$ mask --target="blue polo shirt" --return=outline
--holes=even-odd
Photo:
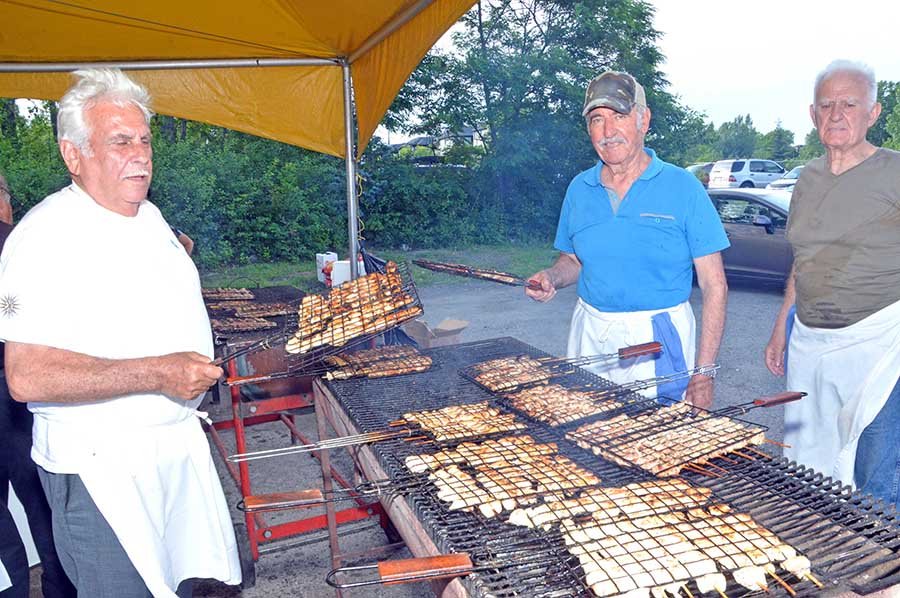
[[[717,212],[705,190],[697,179],[685,170],[660,160],[652,149],[645,149],[652,161],[627,193],[614,215],[607,192],[600,182],[601,162],[576,176],[569,185],[562,208],[554,245],[559,251],[576,255],[582,265],[577,287],[579,296],[596,309],[608,312],[638,311],[668,308],[686,301],[691,293],[693,259],[726,249],[729,243]]]

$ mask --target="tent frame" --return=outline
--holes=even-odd
[[[342,68],[344,112],[346,196],[348,224],[348,254],[351,278],[359,277],[358,262],[359,244],[358,197],[356,189],[357,163],[354,157],[354,134],[356,130],[353,108],[351,65],[379,43],[407,23],[432,4],[436,0],[419,0],[371,35],[363,44],[347,57],[319,58],[255,58],[188,60],[155,60],[110,62],[0,63],[0,73],[15,73],[68,72],[86,68],[106,67],[127,70],[169,70],[211,68],[246,68],[302,66],[337,66]]]

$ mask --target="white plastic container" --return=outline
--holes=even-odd
[[[350,264],[349,260],[335,260],[331,273],[331,286],[335,287],[351,279],[350,270]],[[365,274],[364,262],[360,259],[358,262],[358,271],[360,276]]]
[[[316,253],[316,272],[317,280],[321,283],[325,284],[325,276],[323,272],[323,269],[327,263],[337,261],[338,255],[334,252]]]

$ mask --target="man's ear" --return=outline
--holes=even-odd
[[[75,144],[68,140],[63,140],[59,142],[60,152],[69,172],[73,176],[77,176],[80,174],[81,166],[82,152]]]
[[[879,102],[875,102],[870,112],[868,125],[869,127],[873,126],[879,117],[882,111],[882,106]]]

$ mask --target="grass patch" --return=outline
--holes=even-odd
[[[393,249],[372,250],[376,256],[398,262],[410,262],[417,258],[470,265],[504,271],[526,278],[534,273],[551,265],[559,253],[550,246],[485,245],[459,249],[438,249],[405,251]],[[322,285],[316,280],[314,260],[295,263],[279,262],[230,267],[203,272],[200,277],[204,287],[245,287],[291,285],[307,291],[323,289]],[[463,284],[467,279],[410,266],[417,286],[428,286],[436,284]]]
[[[203,287],[243,287],[294,286],[306,291],[315,290],[321,286],[316,279],[315,268],[315,260],[300,262],[283,262],[263,263],[229,267],[201,272],[201,282]]]

